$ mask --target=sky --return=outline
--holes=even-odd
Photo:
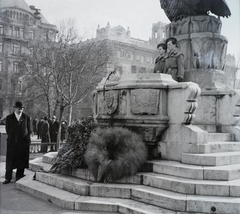
[[[59,21],[64,20],[73,19],[75,22],[80,36],[84,36],[86,39],[89,38],[95,37],[96,30],[98,26],[105,27],[109,21],[110,26],[113,27],[120,25],[126,29],[129,27],[132,37],[140,39],[147,40],[151,37],[151,32],[152,24],[160,21],[167,24],[170,22],[163,11],[160,6],[159,0],[25,0],[28,5],[33,5],[40,9],[44,17],[52,24],[57,24]],[[238,67],[240,67],[240,0],[225,0],[230,8],[232,15],[228,18],[221,18],[223,26],[221,34],[228,38],[228,48],[227,52],[235,56]]]

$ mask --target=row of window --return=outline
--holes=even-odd
[[[24,38],[28,37],[26,38],[31,39],[33,40],[34,38],[34,32],[30,30],[30,32],[29,30],[27,34],[27,32],[23,32],[25,31],[24,28],[13,26],[9,26],[9,30],[8,33],[9,31],[8,35],[19,38]],[[3,35],[5,30],[4,31],[4,27],[1,23],[0,26],[0,35]]]
[[[11,53],[16,54],[20,54],[21,52],[21,45],[19,44],[12,44],[11,47],[11,51],[10,49]],[[4,43],[0,42],[0,53],[3,53],[3,44]],[[33,48],[28,48],[30,56],[31,55],[33,54]]]
[[[12,83],[11,86],[13,91],[21,92],[22,90],[22,83],[19,79],[16,83]],[[4,80],[0,79],[0,92],[3,88],[3,81]]]
[[[13,62],[12,66],[13,64],[13,70],[12,68],[13,72],[14,73],[18,73],[19,71],[19,62]],[[3,62],[4,61],[0,60],[0,72],[3,72]],[[8,65],[11,66],[11,64],[9,61]]]
[[[33,40],[35,35],[34,31],[31,30],[27,31],[24,28],[15,26],[9,26],[9,30],[5,30],[7,31],[5,33],[4,25],[0,24],[0,35],[3,35],[4,33],[12,37],[20,38],[29,39]],[[42,32],[41,34],[41,38],[44,40],[48,40],[48,38],[50,38],[54,40],[56,39],[54,35],[55,35],[54,32],[50,31],[48,32]]]
[[[7,10],[6,13],[6,17],[20,20],[30,20],[30,16],[21,12],[15,11],[11,11]],[[34,20],[32,19],[31,19],[32,21]]]
[[[139,55],[135,55],[135,58],[134,55],[131,51],[119,50],[115,52],[115,56],[119,58],[123,58],[129,60],[133,60],[143,63],[151,63],[151,65],[154,61],[155,60],[151,57]]]

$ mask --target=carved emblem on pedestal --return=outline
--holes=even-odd
[[[156,89],[137,89],[131,91],[131,112],[134,114],[149,114],[154,115],[158,114],[159,98],[160,91]]]
[[[119,97],[118,92],[119,91],[107,91],[105,94],[104,98],[105,102],[106,110],[108,114],[113,114],[116,110],[118,106],[119,102],[118,95]]]

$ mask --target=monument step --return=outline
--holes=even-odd
[[[44,200],[52,203],[62,208],[71,210],[80,211],[95,211],[106,213],[117,213],[128,214],[132,213],[137,214],[175,214],[175,212],[170,210],[140,202],[130,199],[112,198],[100,197],[84,196],[77,194],[72,193],[46,184],[38,181],[32,180],[33,172],[31,176],[28,175],[16,182],[16,188],[34,196],[35,197],[40,198]]]
[[[155,187],[155,188],[167,190],[180,193],[195,195],[223,196],[230,197],[240,197],[240,179],[232,181],[219,181],[199,180],[195,180],[166,175],[151,173],[145,173],[143,176],[143,185]],[[129,198],[130,200],[130,194],[133,189],[140,185],[119,184],[113,183],[101,184],[103,183],[95,183],[80,179],[69,176],[57,174],[37,172],[36,176],[36,180],[49,185],[60,188],[67,191],[77,194],[88,196],[106,197]]]
[[[149,186],[170,191],[175,192],[192,195],[202,195],[215,196],[236,197],[240,197],[240,179],[231,181],[220,181],[200,180],[190,179],[167,175],[152,173],[146,173],[143,177],[143,184]]]
[[[153,172],[162,174],[171,175],[179,177],[194,179],[203,180],[216,180],[227,181],[231,180],[238,179],[240,178],[240,164],[229,165],[225,166],[202,166],[186,164],[175,161],[159,160],[154,160],[152,161],[148,161],[148,163],[152,163],[153,165]]]
[[[36,158],[32,160],[29,161],[29,170],[33,171],[37,171],[41,169],[43,169],[47,171],[52,167],[52,164],[47,163],[43,162],[43,158],[45,157],[40,157]]]
[[[208,135],[208,142],[224,141],[234,141],[235,139],[235,135],[230,133],[213,133],[209,132]]]
[[[199,150],[198,148],[199,153],[210,153],[227,152],[236,151],[240,151],[240,142],[229,141],[221,142],[215,141],[217,142],[209,142],[205,144],[198,144]]]
[[[206,166],[218,166],[236,164],[240,164],[240,151],[238,152],[230,152],[214,153],[200,154],[182,153],[182,155],[181,162],[183,163],[195,165]]]
[[[92,174],[86,169],[82,169],[78,168],[80,169],[75,169],[67,171],[64,174],[89,181],[94,182],[95,180]],[[29,162],[29,170],[35,171],[35,172],[40,170],[41,169],[48,171],[52,166],[53,165],[42,161],[44,157],[42,158],[37,158]],[[143,174],[141,173],[137,173],[136,175],[125,177],[117,181],[118,183],[133,184],[142,184],[142,178]],[[48,153],[44,155],[45,157],[48,156]],[[46,161],[49,158],[45,158]],[[147,163],[146,165],[148,165]]]
[[[152,204],[150,205],[158,206],[180,212],[191,213],[212,213],[213,208],[217,213],[227,213],[231,214],[235,213],[239,213],[240,207],[240,198],[234,197],[229,197],[207,196],[189,195],[171,192],[166,190],[162,190],[151,187],[143,186],[132,189],[131,198],[140,202],[147,203]]]

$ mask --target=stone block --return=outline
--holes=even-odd
[[[101,184],[95,183],[90,186],[90,196],[100,197],[115,198],[131,198],[131,190],[132,186],[116,184]]]
[[[238,180],[229,181],[230,189],[230,196],[233,197],[239,197],[240,199],[240,179],[236,179]]]
[[[72,172],[72,176],[83,179],[91,181],[95,181],[94,177],[93,176],[90,172],[90,171],[86,169],[82,169],[78,168],[80,169],[73,169]]]
[[[174,211],[169,210],[155,206],[154,206],[147,204],[131,200],[125,200],[124,203],[119,202],[119,213],[130,214],[176,214],[176,212]]]
[[[216,197],[196,196],[187,196],[187,212],[191,212],[196,213],[194,212],[207,213],[212,213],[231,214],[239,214],[240,206],[240,198],[234,198],[220,197]]]
[[[170,192],[163,190],[157,190],[153,188],[149,187],[142,187],[138,188],[134,188],[132,191],[132,199],[135,200],[145,203],[164,208],[172,210],[183,211],[185,211],[186,205],[186,195],[175,193]]]
[[[90,197],[82,196],[83,197],[79,197],[75,202],[75,210],[88,211],[108,212],[118,212],[118,207],[117,200],[121,200],[119,199],[114,200],[105,198]]]
[[[212,167],[206,167],[208,166],[203,167],[204,169],[204,179],[207,180],[217,180],[228,181],[236,179],[239,179],[240,175],[240,164],[235,164],[233,165],[222,166]]]
[[[167,161],[161,160],[163,161],[155,162],[153,165],[153,172],[169,175],[171,175],[186,178],[197,179],[202,180],[203,178],[203,168],[202,166],[198,166],[182,164],[178,162],[174,161]]]
[[[190,194],[192,195],[195,194],[195,184],[193,180],[180,178],[181,177],[176,177],[165,175],[151,173],[147,173],[149,174],[144,175],[143,180],[143,184],[148,186],[155,187],[155,188],[167,190],[179,193]]]
[[[222,153],[217,153],[199,154],[195,154],[183,153],[182,156],[182,160],[181,162],[183,163],[195,165],[208,166],[218,166],[225,165],[236,164],[240,163],[240,152],[226,152]]]
[[[212,182],[204,180],[203,182],[196,182],[196,195],[216,196],[223,196],[228,197],[230,193],[229,192],[229,184],[225,181],[212,181]]]

